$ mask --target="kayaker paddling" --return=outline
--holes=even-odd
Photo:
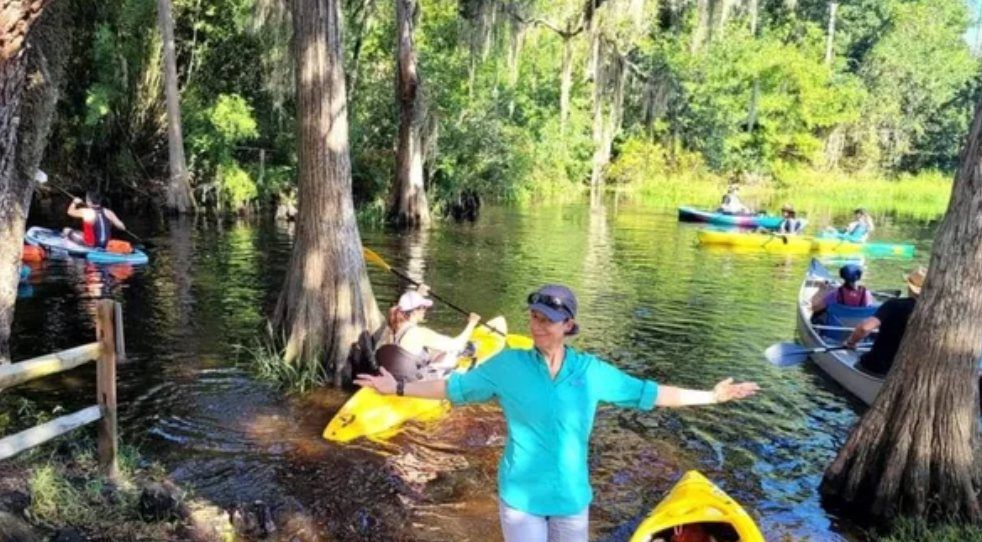
[[[783,234],[796,235],[801,233],[804,227],[804,222],[796,217],[796,212],[791,204],[784,204],[781,210],[782,220],[777,229],[777,234]]]
[[[591,354],[581,352],[565,344],[567,337],[578,334],[577,303],[573,292],[564,286],[548,285],[527,296],[531,331],[535,348],[528,350],[508,349],[466,373],[453,373],[448,380],[400,382],[384,369],[379,376],[359,374],[355,384],[376,389],[379,393],[448,400],[455,405],[497,400],[502,408],[508,428],[507,441],[499,469],[499,515],[505,541],[586,541],[588,537],[588,510],[592,497],[588,469],[588,443],[597,406],[601,402],[647,410],[657,405],[665,407],[714,404],[751,396],[760,388],[754,383],[734,383],[731,378],[721,381],[709,392],[666,386],[631,376]]]
[[[738,195],[739,186],[734,184],[728,187],[727,191],[722,198],[719,212],[732,215],[745,214],[751,214],[751,210],[743,204]]]
[[[854,210],[854,220],[848,224],[846,228],[840,232],[834,228],[827,228],[823,233],[824,236],[837,238],[843,240],[853,242],[862,243],[866,242],[875,228],[872,217],[865,208],[858,208]]]
[[[883,303],[877,310],[875,314],[857,325],[845,342],[846,347],[854,348],[875,330],[879,330],[871,349],[860,357],[857,367],[869,373],[880,376],[885,376],[891,368],[907,326],[908,321],[913,312],[928,270],[922,266],[905,276],[909,297],[891,299]]]
[[[458,355],[467,347],[467,342],[480,320],[480,316],[473,313],[469,315],[467,325],[459,335],[452,337],[437,332],[423,325],[427,311],[433,305],[433,301],[427,298],[428,287],[423,283],[418,289],[405,292],[394,306],[390,308],[387,317],[389,340],[384,342],[397,347],[397,349],[381,347],[377,354],[380,365],[404,380],[412,380],[429,377],[443,376],[456,366]]]
[[[109,209],[102,207],[102,197],[98,192],[88,191],[84,202],[79,198],[74,198],[66,211],[69,216],[83,221],[83,228],[81,232],[68,228],[63,229],[63,235],[75,242],[86,246],[105,249],[110,240],[112,226],[126,232],[125,224]]]

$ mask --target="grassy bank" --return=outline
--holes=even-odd
[[[234,539],[235,533],[226,513],[219,507],[194,497],[191,492],[176,486],[169,480],[163,467],[142,457],[134,447],[121,444],[118,457],[119,475],[113,482],[100,474],[93,428],[87,426],[0,463],[0,539],[6,540],[2,529],[7,528],[23,534],[25,529],[32,531],[28,538],[46,539],[59,536],[65,539],[138,540],[222,542]],[[7,434],[50,419],[60,413],[60,408],[48,413],[29,400],[7,396],[0,399],[0,433]]]
[[[783,203],[790,203],[805,215],[824,215],[847,212],[858,207],[864,207],[876,214],[890,213],[921,219],[929,219],[941,216],[946,210],[951,190],[951,176],[938,172],[929,172],[916,175],[904,175],[895,179],[889,179],[873,175],[850,175],[804,170],[799,170],[783,180],[772,180],[742,186],[740,195],[745,204],[755,209],[777,210]],[[698,177],[681,174],[650,179],[618,187],[621,191],[638,196],[645,200],[672,206],[685,204],[708,208],[716,208],[728,183],[722,178],[711,175]]]
[[[805,167],[777,167],[771,175],[741,182],[741,199],[749,206],[756,209],[776,210],[784,203],[790,203],[805,214],[814,215],[842,214],[858,207],[865,207],[875,214],[891,213],[922,219],[936,218],[946,211],[954,174],[928,170],[915,175],[907,174],[891,177],[875,172],[846,173],[837,171],[822,171]],[[733,176],[711,172],[698,155],[681,153],[671,165],[658,145],[635,143],[626,146],[610,167],[608,174],[609,187],[664,206],[691,205],[709,208],[717,207],[722,195]]]

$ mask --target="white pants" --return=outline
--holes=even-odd
[[[587,542],[589,534],[589,506],[581,512],[571,516],[540,516],[524,512],[508,506],[503,500],[499,499],[499,513],[503,537],[506,542]]]

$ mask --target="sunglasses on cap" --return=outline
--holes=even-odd
[[[555,310],[560,310],[564,311],[572,317],[572,311],[567,307],[562,299],[558,297],[543,294],[536,292],[534,292],[528,295],[527,301],[528,305],[541,304],[549,307]]]

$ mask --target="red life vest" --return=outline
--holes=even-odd
[[[111,230],[111,226],[101,207],[91,207],[95,214],[95,219],[91,221],[83,220],[83,239],[86,245],[92,247],[105,248],[110,238]]]
[[[862,307],[866,306],[867,291],[865,287],[859,286],[854,289],[849,289],[841,285],[836,291],[836,302],[841,305],[855,307]]]

